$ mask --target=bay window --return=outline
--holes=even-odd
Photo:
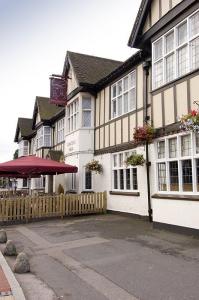
[[[51,127],[47,126],[42,126],[39,130],[38,128],[37,135],[37,148],[46,147],[51,147],[52,142],[51,141]]]
[[[155,89],[192,71],[199,67],[199,11],[197,11],[191,15],[173,28],[168,32],[161,37],[152,44],[152,68],[153,70],[152,75],[153,89]]]
[[[138,189],[137,174],[137,167],[129,166],[126,165],[125,162],[129,155],[130,156],[134,151],[124,151],[126,152],[122,152],[114,154],[113,154],[112,158],[113,162],[112,173],[112,188],[113,190],[126,191],[130,192],[131,191],[137,191]]]
[[[60,120],[57,122],[57,143],[60,143],[64,141],[64,124],[65,126],[64,122],[64,118]]]
[[[112,85],[111,90],[111,108],[112,118],[114,118],[126,113],[136,109],[136,72],[134,71],[129,74]]]
[[[71,132],[77,130],[79,126],[79,100],[77,99],[72,102],[72,103],[68,105],[67,110],[68,120],[67,118],[68,126],[67,124],[68,130],[68,132]]]
[[[18,155],[19,157],[24,156],[28,156],[29,154],[29,144],[28,140],[21,140],[19,143],[19,153]]]
[[[199,151],[198,147],[199,141],[199,134],[195,133],[187,133],[169,137],[167,137],[158,141],[156,144],[156,170],[157,188],[159,192],[170,192],[191,193],[195,193],[199,191]]]

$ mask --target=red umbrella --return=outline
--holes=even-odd
[[[2,175],[7,174],[13,177],[17,176],[18,177],[20,176],[25,177],[25,176],[29,177],[33,177],[41,175],[51,175],[67,173],[76,173],[79,169],[75,166],[70,165],[63,163],[57,162],[49,159],[45,159],[34,156],[25,156],[14,160],[3,163],[0,163],[0,174]]]

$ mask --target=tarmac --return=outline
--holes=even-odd
[[[13,240],[16,244],[18,252],[24,250],[30,258],[31,274],[16,275],[17,280],[21,286],[27,300],[53,300],[57,299],[68,300],[175,300],[199,300],[199,239],[191,236],[154,229],[148,221],[127,216],[107,214],[66,218],[62,220],[58,219],[5,227],[9,239]],[[6,258],[11,267],[13,264],[13,258]]]

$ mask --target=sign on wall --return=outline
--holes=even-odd
[[[51,104],[55,104],[61,106],[65,106],[67,102],[67,81],[62,77],[52,75],[52,77],[50,77],[50,102]]]

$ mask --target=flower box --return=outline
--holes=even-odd
[[[127,166],[131,165],[132,166],[139,166],[137,165],[143,166],[145,162],[145,160],[142,154],[138,154],[134,153],[135,154],[130,155],[126,160],[125,162]]]
[[[94,160],[91,161],[86,164],[86,170],[91,171],[93,171],[99,174],[101,174],[103,170],[102,165],[98,162],[100,161]]]
[[[155,130],[154,132],[154,128],[150,125],[145,125],[142,127],[138,127],[134,129],[133,137],[136,143],[137,141],[137,143],[144,142],[151,142],[154,136]]]
[[[180,119],[180,129],[186,131],[190,131],[199,133],[199,111],[197,110],[192,110],[186,115],[182,115],[182,117]]]

